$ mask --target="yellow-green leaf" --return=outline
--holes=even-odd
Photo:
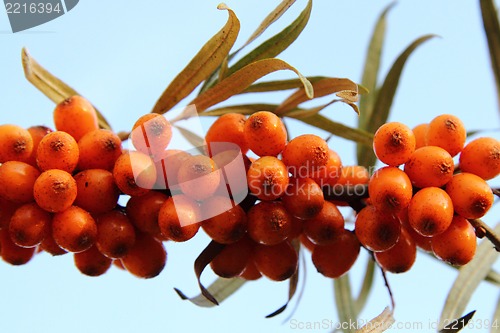
[[[349,79],[343,78],[325,78],[312,83],[315,98],[326,96],[334,93],[338,96],[350,102],[356,102],[358,98],[358,85]],[[309,100],[310,98],[304,88],[300,88],[286,99],[276,110],[277,115],[281,115],[288,111],[295,109],[300,104]]]
[[[303,85],[301,79],[289,79],[287,80],[281,80],[262,82],[257,83],[253,84],[243,91],[241,93],[250,93],[267,92],[280,91],[300,88]],[[312,83],[313,83],[326,77],[320,76],[305,77]]]
[[[335,99],[327,103],[316,107],[306,109],[304,108],[297,108],[280,115],[284,117],[289,117],[297,119],[303,118],[307,118],[319,113],[321,111],[327,107],[335,103],[340,102],[344,103],[350,106],[355,112],[359,114],[359,111],[357,105],[353,103],[343,99]]]
[[[227,10],[229,14],[228,20],[224,27],[208,41],[188,64],[174,79],[165,90],[153,108],[152,112],[163,114],[169,110],[179,102],[190,94],[195,88],[215,71],[221,64],[229,53],[238,35],[240,27],[240,22],[233,11],[223,4],[219,4],[218,9],[223,10]]]
[[[74,95],[80,95],[78,92],[49,72],[43,67],[31,56],[26,48],[22,48],[22,62],[25,75],[28,81],[32,84],[52,101],[57,104]],[[102,114],[94,107],[97,112],[99,125],[101,128],[108,129],[112,128]]]
[[[207,287],[208,292],[217,300],[219,304],[229,297],[233,294],[245,284],[246,280],[239,278],[226,279],[224,278],[217,278],[211,285]],[[217,305],[209,300],[202,294],[200,294],[194,297],[190,298],[185,295],[178,289],[174,288],[178,295],[184,300],[188,300],[192,303],[198,306],[203,307],[213,307]]]
[[[204,111],[210,107],[228,99],[232,96],[239,93],[244,90],[257,80],[271,73],[282,70],[290,70],[296,73],[299,77],[305,89],[306,93],[311,99],[313,95],[313,88],[310,82],[296,69],[284,61],[275,58],[265,59],[254,62],[242,68],[197,97],[190,103],[195,105],[199,113]]]
[[[440,318],[440,323],[439,327],[441,330],[448,319],[460,317],[464,311],[474,292],[482,280],[484,280],[491,269],[499,254],[493,247],[490,241],[485,238],[478,247],[476,254],[473,260],[465,266],[461,268],[455,281],[449,292],[442,312]],[[497,235],[500,231],[500,222],[494,230]]]
[[[355,305],[355,301],[352,296],[352,293],[348,274],[346,274],[334,280],[334,290],[335,302],[340,323],[344,333],[351,333],[356,332],[349,323],[357,322],[357,318]]]
[[[497,89],[497,98],[500,106],[500,26],[498,17],[498,13],[495,5],[494,0],[480,0],[480,4],[484,28],[486,35],[489,48],[490,58]]]

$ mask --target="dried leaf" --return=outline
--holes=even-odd
[[[312,83],[314,91],[314,97],[316,98],[326,96],[331,94],[335,94],[338,96],[351,102],[356,102],[358,97],[358,85],[350,80],[343,78],[325,78]],[[308,95],[304,88],[300,88],[283,102],[275,111],[277,114],[281,115],[288,111],[295,109],[298,105],[311,99]]]
[[[223,10],[227,10],[229,14],[228,20],[224,27],[207,42],[183,70],[176,76],[163,93],[153,108],[152,112],[163,114],[169,110],[179,102],[190,94],[194,89],[217,69],[225,59],[233,45],[238,35],[240,27],[240,23],[234,12],[222,3],[217,9]]]
[[[459,317],[464,311],[474,292],[482,280],[484,280],[498,256],[499,253],[494,249],[490,241],[485,238],[478,247],[476,254],[473,260],[465,266],[459,269],[459,273],[447,297],[444,308],[440,317],[440,328],[442,328],[446,320]],[[500,222],[494,229],[495,233],[500,233]]]
[[[437,332],[441,333],[455,333],[461,331],[468,323],[472,318],[474,315],[476,311],[474,310],[465,315],[458,319],[456,319],[452,321],[442,329]]]
[[[387,306],[381,314],[371,320],[366,324],[358,330],[357,329],[356,333],[380,333],[385,331],[389,329],[395,322],[395,320],[393,316],[393,312]]]
[[[370,257],[367,262],[367,265],[365,270],[365,274],[361,288],[358,296],[355,301],[355,305],[357,313],[361,313],[365,306],[373,286],[375,267],[375,261]]]
[[[50,73],[44,68],[31,56],[26,48],[22,48],[22,63],[26,79],[51,100],[57,104],[70,97],[76,95],[80,95],[78,92]],[[105,129],[109,129],[111,128],[109,124],[102,114],[94,107],[97,112],[99,126]]]
[[[480,0],[480,4],[483,22],[484,29],[486,34],[489,50],[491,63],[493,72],[495,79],[497,91],[497,99],[500,106],[500,26],[497,11],[494,0]]]
[[[338,314],[340,322],[343,328],[344,333],[349,333],[354,332],[350,324],[357,321],[357,315],[355,305],[355,301],[352,296],[352,293],[348,273],[334,280],[334,285],[335,301]],[[347,323],[347,325],[342,325],[344,323]]]
[[[239,278],[226,279],[224,278],[217,278],[207,289],[207,290],[219,304],[233,294],[240,288],[243,286],[246,280]],[[196,305],[202,307],[213,307],[217,305],[209,300],[202,294],[189,298],[185,295],[178,289],[174,287],[174,289],[182,300],[187,300]]]
[[[242,93],[269,92],[287,90],[291,89],[295,89],[299,88],[303,85],[301,79],[290,79],[288,80],[282,80],[263,82],[253,84],[243,91]],[[311,77],[305,77],[312,83],[317,81],[326,78],[322,76],[313,76]]]
[[[258,111],[268,111],[272,112],[276,109],[277,105],[275,104],[267,104],[261,103],[263,104],[245,104],[228,106],[219,108],[211,109],[200,114],[200,116],[220,116],[229,113],[239,113],[249,115]]]
[[[313,94],[313,89],[311,83],[296,69],[284,61],[276,58],[266,59],[257,61],[248,65],[236,72],[232,74],[222,81],[217,84],[194,99],[190,104],[194,104],[199,112],[203,112],[210,107],[219,103],[244,90],[254,82],[264,76],[276,71],[285,70],[291,70],[297,74],[305,88],[306,94],[312,98]]]

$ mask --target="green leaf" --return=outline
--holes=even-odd
[[[340,323],[348,323],[343,325],[343,333],[352,333],[356,331],[351,328],[350,323],[357,321],[357,318],[355,301],[352,296],[351,288],[348,273],[334,280],[334,285],[335,301]]]
[[[465,327],[466,327],[469,321],[471,320],[474,315],[476,311],[474,310],[465,315],[458,319],[456,319],[452,321],[442,329],[437,332],[440,333],[455,333],[460,331]]]
[[[496,307],[495,312],[491,321],[491,328],[490,332],[492,333],[496,333],[500,332],[500,297],[499,297],[497,302],[497,306]]]
[[[310,17],[312,6],[312,0],[309,0],[306,7],[297,18],[287,27],[279,33],[264,42],[229,68],[229,73],[233,73],[253,62],[263,59],[276,57],[293,43],[304,29]]]
[[[264,76],[276,71],[285,70],[291,70],[297,74],[305,88],[307,94],[311,99],[313,95],[313,89],[311,83],[296,69],[284,61],[276,58],[265,59],[254,62],[234,73],[197,97],[190,103],[195,105],[199,113],[204,111],[210,107],[228,99],[232,96],[239,93],[244,90],[254,82]]]
[[[399,82],[399,80],[406,62],[415,49],[429,39],[436,37],[435,35],[426,35],[419,38],[409,45],[397,59],[392,66],[377,94],[372,115],[366,125],[366,130],[371,133],[375,133],[378,128],[387,121],[392,104]],[[372,148],[359,148],[362,150],[358,155],[361,159],[357,162],[361,165],[369,167],[375,163],[376,159]]]
[[[459,269],[459,273],[446,299],[445,305],[440,317],[440,329],[445,322],[451,318],[458,318],[464,311],[474,292],[482,280],[484,280],[498,256],[498,252],[496,252],[489,240],[484,239],[478,247],[476,254],[473,260],[465,266]],[[500,231],[500,223],[498,223],[494,230],[497,235]]]
[[[241,92],[244,93],[269,92],[287,90],[299,88],[303,85],[301,79],[291,79],[287,80],[282,80],[263,82],[253,84],[243,91]],[[326,77],[320,76],[305,77],[312,83],[325,78]]]
[[[500,26],[497,11],[494,0],[480,0],[480,4],[483,22],[484,29],[486,34],[489,50],[491,63],[495,80],[497,92],[497,99],[500,106]]]
[[[246,280],[239,278],[226,279],[224,278],[217,278],[206,290],[217,300],[219,304],[229,297],[233,294],[245,284]],[[210,301],[202,294],[189,298],[185,295],[178,289],[174,287],[174,289],[181,299],[188,300],[192,303],[198,306],[203,307],[213,307],[217,305]]]
[[[239,113],[249,115],[258,111],[267,111],[274,112],[278,105],[274,104],[266,104],[262,103],[260,104],[245,104],[228,106],[219,108],[211,109],[200,114],[200,116],[220,116],[229,113]]]
[[[357,143],[369,146],[370,147],[372,146],[373,138],[372,134],[362,130],[355,128],[350,127],[337,122],[331,120],[319,114],[318,114],[305,118],[296,118],[299,120],[310,125],[324,130],[332,134]]]
[[[153,108],[152,112],[163,114],[169,110],[179,102],[190,94],[194,89],[217,69],[225,59],[233,45],[238,35],[240,27],[239,20],[231,9],[222,4],[217,7],[222,10],[227,10],[229,14],[228,20],[224,27],[207,42],[183,70],[176,76],[163,93]]]
[[[355,301],[356,310],[358,314],[362,312],[366,304],[371,291],[373,286],[375,267],[375,261],[370,257],[368,259],[365,271],[365,275],[363,281],[359,294]]]
[[[80,95],[78,92],[49,72],[43,67],[31,56],[26,48],[22,48],[22,62],[25,76],[30,83],[31,83],[46,96],[55,103],[58,104],[68,98],[75,95]],[[104,129],[111,129],[111,127],[103,115],[98,110],[94,105],[94,107],[97,113],[99,126]]]

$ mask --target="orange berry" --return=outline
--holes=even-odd
[[[31,136],[33,141],[33,147],[32,152],[28,161],[26,162],[33,166],[37,167],[36,159],[36,155],[39,143],[43,138],[46,135],[52,132],[52,129],[49,128],[45,126],[40,125],[38,126],[34,126],[30,127],[27,129]]]
[[[431,241],[432,237],[427,237],[420,234],[414,230],[411,226],[409,222],[408,213],[408,209],[404,209],[401,213],[398,214],[403,230],[404,228],[408,234],[412,239],[416,245],[425,251],[432,252]]]
[[[292,217],[281,202],[277,202],[261,201],[250,209],[247,214],[248,222],[248,235],[256,242],[267,245],[275,245],[282,242],[289,237],[292,230]]]
[[[398,219],[385,211],[381,211],[375,208],[375,206],[369,205],[362,209],[357,215],[355,223],[355,233],[361,244],[370,250],[376,252],[389,250],[397,241],[401,232],[401,225]]]
[[[61,212],[55,214],[52,221],[52,235],[57,244],[62,248],[70,252],[81,252],[88,249],[95,244],[97,237],[97,227],[95,221],[89,213],[83,209],[76,206],[71,206],[71,207]]]
[[[388,214],[395,214],[399,212],[403,209],[408,206],[412,197],[413,191],[411,182],[405,172],[395,167],[388,166],[377,170],[372,176],[369,182],[368,187],[369,194],[372,204],[379,210]]]
[[[438,146],[446,150],[453,157],[457,155],[463,148],[466,140],[466,130],[462,121],[456,116],[448,114],[444,114],[434,118],[429,124],[427,135],[427,145],[434,146]]]
[[[416,139],[412,130],[404,124],[397,122],[390,122],[384,124],[375,132],[373,142],[373,148],[376,155],[379,160],[384,163],[391,166],[397,166],[403,164],[408,160],[415,149],[416,143]]]
[[[209,217],[203,220],[202,227],[203,229],[212,240],[222,244],[228,244],[235,243],[244,236],[247,230],[247,217],[245,212],[239,205],[235,205],[233,201],[226,197],[218,196],[214,196],[204,201],[201,206],[200,209],[204,217]]]
[[[452,179],[446,184],[446,191],[452,200],[454,209],[456,213],[467,219],[473,219],[483,217],[493,204],[494,198],[492,191],[488,184],[480,177],[470,173],[462,173],[454,175]]]
[[[200,209],[196,201],[185,195],[177,195],[168,198],[162,205],[159,211],[158,220],[159,227],[162,235],[167,238],[177,242],[184,242],[194,237],[200,228],[200,222],[202,222]]]
[[[116,134],[109,130],[102,129],[98,129],[85,134],[78,142],[79,153],[78,170],[94,169],[104,169],[112,172],[115,162],[122,153],[121,140]]]
[[[472,141],[465,146],[460,155],[460,169],[464,172],[472,173],[486,180],[496,177],[500,172],[500,142],[494,138],[482,137]]]
[[[392,273],[400,273],[407,272],[414,264],[416,257],[416,246],[414,241],[406,229],[402,227],[400,237],[394,246],[387,250],[382,252],[375,252],[374,256],[377,262],[383,269]]]
[[[212,159],[216,165],[217,169],[220,169],[221,173],[221,180],[218,189],[216,190],[216,194],[226,196],[230,195],[235,201],[246,196],[248,192],[248,188],[246,174],[251,164],[250,160],[246,156],[241,154],[240,150],[224,150],[212,157]]]
[[[18,208],[13,215],[10,221],[9,228],[10,237],[15,244],[22,247],[34,247],[42,242],[45,237],[50,231],[50,223],[52,218],[50,214],[41,208],[35,203],[28,203]]]
[[[135,276],[141,278],[152,278],[158,276],[164,268],[167,260],[167,253],[161,241],[157,240],[148,234],[138,233],[136,239],[135,245],[130,250],[121,260],[122,263],[126,270]]]
[[[442,148],[435,146],[426,146],[415,150],[415,151],[405,165],[404,170],[414,186],[419,188],[430,187],[440,187],[444,185],[453,177],[454,167],[454,163],[450,154]]]
[[[339,180],[341,176],[342,172],[342,163],[339,154],[329,148],[329,157],[327,163],[324,167],[320,167],[315,171],[311,173],[310,177],[318,184],[322,187],[326,185],[334,186]]]
[[[68,133],[60,131],[56,131],[48,134],[41,140],[37,149],[37,153],[36,158],[38,167],[43,171],[51,169],[60,169],[70,173],[75,169],[78,163],[79,155],[79,150],[78,145],[74,138]]]
[[[303,232],[314,244],[321,245],[327,245],[337,241],[337,239],[344,230],[344,218],[336,205],[326,200],[322,209],[316,216],[303,222]]]
[[[236,242],[225,246],[219,254],[211,261],[210,265],[215,274],[224,278],[232,278],[240,275],[246,267],[248,262],[250,261],[251,255],[254,247],[254,243],[246,237]]]
[[[305,234],[301,234],[299,238],[301,243],[305,248],[311,252],[313,251],[316,246]]]
[[[16,125],[4,124],[0,126],[0,163],[4,163],[8,161],[17,161],[28,162],[33,150],[33,140],[28,130]]]
[[[285,165],[278,158],[271,156],[265,156],[258,159],[251,164],[247,173],[247,181],[250,192],[256,196],[259,200],[274,200],[283,196],[289,183],[289,179],[288,172]]]
[[[33,191],[34,185],[37,179],[40,175],[40,172],[35,167],[23,162],[13,161],[9,161],[0,165],[0,196],[6,200],[17,203],[27,203],[34,200]]]
[[[417,192],[412,199],[408,208],[408,219],[411,226],[416,232],[424,236],[429,237],[437,235],[445,231],[449,226],[453,217],[453,206],[452,201],[447,193],[442,189],[435,187],[427,187]]]
[[[244,131],[246,119],[244,115],[236,113],[229,113],[218,117],[208,130],[205,136],[205,140],[212,155],[214,155],[220,152],[216,143],[232,143],[238,145],[243,155],[248,151],[248,146],[246,140]]]
[[[311,134],[305,134],[294,138],[287,144],[282,153],[282,160],[292,175],[300,177],[309,177],[325,168],[329,160],[330,154],[327,142],[319,136]]]
[[[97,224],[97,239],[96,243],[97,247],[102,254],[109,258],[114,259],[120,258],[127,254],[134,244],[135,242],[135,230],[128,217],[124,214],[116,210],[113,210],[98,217],[96,222]]]
[[[98,123],[97,112],[89,101],[82,97],[77,95],[75,95],[66,99],[57,105],[53,113],[54,122],[57,130],[66,132],[72,136],[77,141],[87,133],[99,128]]]
[[[449,228],[444,232],[432,238],[432,249],[435,255],[444,261],[456,266],[464,265],[473,259],[476,249],[477,244],[475,231],[471,224],[466,219],[459,215],[455,215]]]
[[[167,147],[171,140],[172,136],[172,132],[171,125],[165,117],[159,114],[154,113],[150,113],[142,116],[137,120],[133,126],[133,129],[130,137],[133,144],[136,149],[144,154],[155,155],[163,151]]]
[[[257,156],[277,156],[285,147],[287,140],[287,134],[285,126],[279,117],[274,113],[266,111],[258,111],[249,116],[244,125],[244,135],[248,148],[252,150]]]
[[[298,218],[305,219],[313,218],[315,216],[320,212],[325,202],[323,192],[320,186],[315,181],[310,178],[292,178],[289,182],[288,186],[282,199],[284,205],[288,212]]]
[[[160,153],[155,156],[155,165],[157,173],[157,178],[156,183],[154,189],[167,189],[173,186],[178,185],[178,179],[177,177],[179,169],[182,163],[192,155],[184,151],[180,150],[170,149],[172,150],[166,150]]]
[[[93,277],[102,275],[108,271],[112,264],[112,260],[101,254],[95,245],[90,248],[84,251],[78,253],[74,253],[74,261],[75,265],[82,274]]]
[[[156,168],[151,158],[147,155],[139,152],[132,151],[122,154],[116,161],[113,170],[113,174],[117,187],[124,193],[133,196],[139,196],[144,195],[152,189],[156,181]]]
[[[250,281],[259,280],[262,276],[262,275],[257,268],[254,261],[253,260],[249,260],[246,265],[245,268],[239,276],[245,280]]]
[[[77,195],[77,187],[76,182],[72,176],[64,170],[52,169],[44,172],[36,179],[33,190],[35,200],[40,207],[49,212],[60,212],[65,210],[73,204]]]
[[[52,226],[52,221],[50,221],[49,227],[49,231],[45,236],[41,243],[40,242],[39,248],[53,256],[58,256],[63,255],[67,253],[67,251],[61,248],[56,242],[53,237]]]
[[[184,161],[179,168],[177,176],[180,188],[184,194],[196,200],[202,201],[212,196],[218,188],[221,181],[221,174],[214,162],[210,157],[203,155],[199,155],[195,156],[191,156]]]
[[[84,209],[93,214],[99,214],[107,212],[113,209],[117,204],[120,193],[118,188],[115,183],[112,173],[103,169],[87,169],[75,175],[74,177],[77,187],[77,195],[74,204]]]
[[[296,272],[298,265],[298,253],[288,241],[285,241],[275,245],[269,245],[257,244],[254,250],[253,257],[254,262],[260,273],[272,280],[277,281],[282,281],[288,279]]]
[[[17,246],[11,239],[9,235],[9,231],[4,229],[5,230],[0,230],[0,255],[4,261],[12,265],[23,265],[29,262],[34,255],[35,251],[35,247],[28,248]]]
[[[423,147],[427,145],[427,132],[429,127],[429,123],[425,123],[415,126],[412,130],[413,132],[416,140],[416,144],[415,148],[417,149]]]
[[[161,234],[158,222],[158,216],[161,207],[168,197],[164,194],[156,191],[151,191],[144,196],[136,197],[131,197],[126,204],[126,213],[133,225],[141,231],[152,235],[157,238],[161,238]]]
[[[365,167],[357,165],[353,165],[349,166],[343,166],[341,169],[341,175],[339,179],[335,185],[343,185],[341,186],[349,185],[353,186],[354,185],[361,185],[368,184],[370,177],[369,171]]]
[[[0,196],[0,230],[3,229],[7,229],[9,225],[10,221],[11,218],[14,213],[21,205],[22,204],[15,203],[11,201],[4,199]]]
[[[312,261],[318,272],[327,277],[333,278],[337,278],[348,272],[355,262],[360,252],[360,243],[353,232],[344,229],[338,236],[335,242],[328,245],[316,245],[312,251]]]

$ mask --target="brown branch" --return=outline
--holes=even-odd
[[[496,251],[500,253],[500,239],[490,227],[480,219],[470,219],[468,220],[474,228],[476,232],[477,237],[480,238],[486,237],[494,246]]]

